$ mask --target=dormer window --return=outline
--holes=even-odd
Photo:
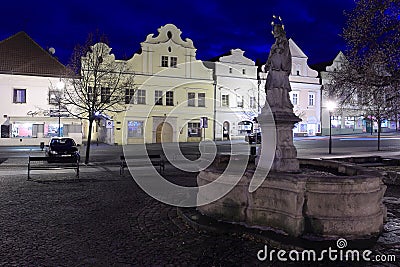
[[[177,66],[177,57],[170,57],[170,67],[176,68]]]
[[[168,67],[168,56],[162,56],[161,59],[161,66],[164,67]]]

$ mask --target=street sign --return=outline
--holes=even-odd
[[[106,128],[111,129],[113,128],[113,121],[109,120],[107,120],[106,123]]]
[[[208,128],[208,118],[206,117],[201,117],[200,120],[200,128]]]

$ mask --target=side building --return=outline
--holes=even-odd
[[[244,56],[244,52],[240,49],[232,49],[229,53],[216,57],[205,63],[214,73],[215,90],[214,94],[215,102],[214,101],[216,123],[215,126],[215,134],[214,139],[217,140],[243,139],[245,135],[257,130],[257,125],[254,120],[258,115],[260,108],[260,102],[263,106],[265,102],[265,93],[260,93],[260,84],[257,79],[257,67],[254,62]]]
[[[50,52],[46,51],[42,48],[24,32],[20,32],[0,42],[0,82],[2,101],[0,107],[0,113],[3,119],[1,127],[1,134],[0,145],[38,145],[42,142],[47,142],[52,136],[66,136],[73,137],[77,143],[82,143],[82,124],[80,120],[71,117],[66,113],[63,112],[63,107],[57,102],[57,98],[62,92],[64,84],[60,83],[66,72],[65,66],[58,61]]]
[[[346,59],[345,55],[340,51],[336,56],[333,61],[325,64],[319,64],[319,68],[322,86],[322,133],[329,136],[330,126],[332,135],[339,134],[373,133],[378,131],[378,124],[373,116],[372,119],[366,108],[359,104],[357,100],[357,96],[354,96],[351,104],[347,104],[343,106],[339,106],[339,99],[331,99],[329,96],[329,87],[332,86],[330,74],[340,69],[343,63],[345,63]],[[381,124],[381,132],[395,131],[398,127],[396,129],[396,120],[383,120]],[[329,112],[327,102],[333,102],[336,107]]]

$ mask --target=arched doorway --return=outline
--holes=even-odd
[[[230,129],[230,125],[228,121],[224,121],[223,126],[223,140],[230,140],[230,135],[229,137]]]
[[[168,123],[166,122],[162,122],[157,126],[156,133],[156,143],[167,142],[172,142],[173,140],[173,130],[172,126]]]

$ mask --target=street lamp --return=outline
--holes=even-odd
[[[336,106],[336,103],[332,101],[328,101],[327,104],[327,108],[329,112],[329,154],[333,153],[332,152],[332,113]]]
[[[58,105],[58,136],[61,137],[61,97],[62,91],[64,88],[65,84],[64,82],[60,80],[57,84],[57,88],[58,90],[56,98]]]

